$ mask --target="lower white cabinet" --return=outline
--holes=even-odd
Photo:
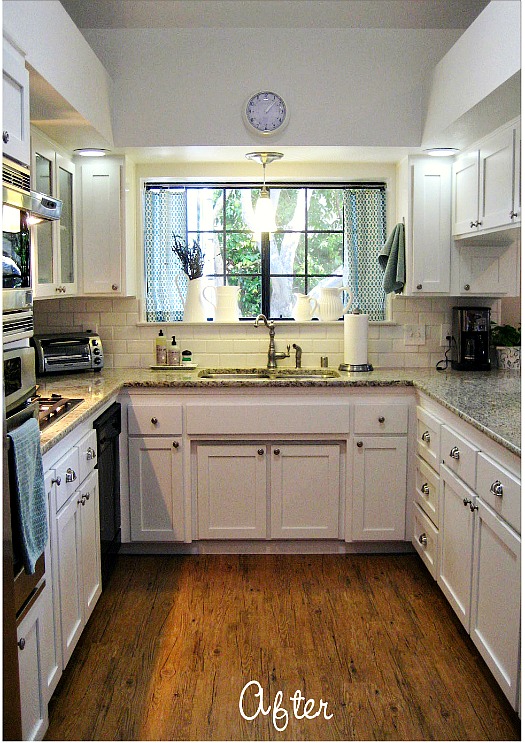
[[[70,498],[57,515],[56,524],[59,565],[60,616],[61,626],[63,663],[65,667],[85,625],[101,593],[100,539],[99,522],[98,481],[96,472],[92,472]]]
[[[407,436],[364,436],[353,440],[353,466],[351,528],[352,539],[358,541],[404,540],[405,536],[405,520],[407,483]]]
[[[20,687],[22,735],[23,740],[42,740],[48,726],[48,714],[44,663],[45,615],[44,597],[42,592],[20,623],[17,629],[18,656]]]
[[[131,536],[132,541],[184,541],[183,462],[182,440],[180,436],[151,436],[137,437],[131,436],[128,443],[129,461]]]
[[[471,509],[475,500],[475,493],[466,486],[459,478],[442,465],[441,471],[442,483],[441,487],[440,518],[439,528],[440,542],[438,568],[438,584],[468,632],[469,628],[472,570],[473,559],[472,555],[474,524],[474,513]]]
[[[339,529],[339,507],[341,492],[340,462],[341,450],[337,443],[322,444],[256,441],[250,442],[198,443],[197,448],[197,485],[198,539],[282,539],[337,538]],[[269,512],[269,522],[267,518],[267,503]]]
[[[264,539],[266,535],[266,525],[267,475],[266,470],[267,448],[265,444],[236,442],[221,444],[198,444],[197,449],[197,503],[198,539]]]
[[[470,633],[473,641],[512,705],[517,708],[518,701],[521,581],[520,570],[521,538],[478,497],[476,501],[476,518],[474,534],[473,571],[470,623]]]

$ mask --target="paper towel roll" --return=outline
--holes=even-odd
[[[344,314],[344,364],[359,365],[367,364],[368,356],[368,315],[364,314]]]

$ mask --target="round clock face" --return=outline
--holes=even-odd
[[[263,135],[269,135],[282,130],[287,123],[288,117],[287,107],[282,97],[275,93],[270,91],[262,91],[251,96],[246,103],[244,110],[244,116],[245,122],[250,130]]]

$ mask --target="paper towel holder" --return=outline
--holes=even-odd
[[[338,367],[339,371],[354,372],[366,372],[373,371],[373,367],[371,363],[357,364],[352,364],[342,363]],[[360,310],[356,307],[352,312],[352,314],[361,314]]]

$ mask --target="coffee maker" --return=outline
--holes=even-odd
[[[490,370],[491,366],[490,359],[490,308],[484,307],[452,307],[452,329],[451,354],[452,368],[457,370],[474,371]]]

